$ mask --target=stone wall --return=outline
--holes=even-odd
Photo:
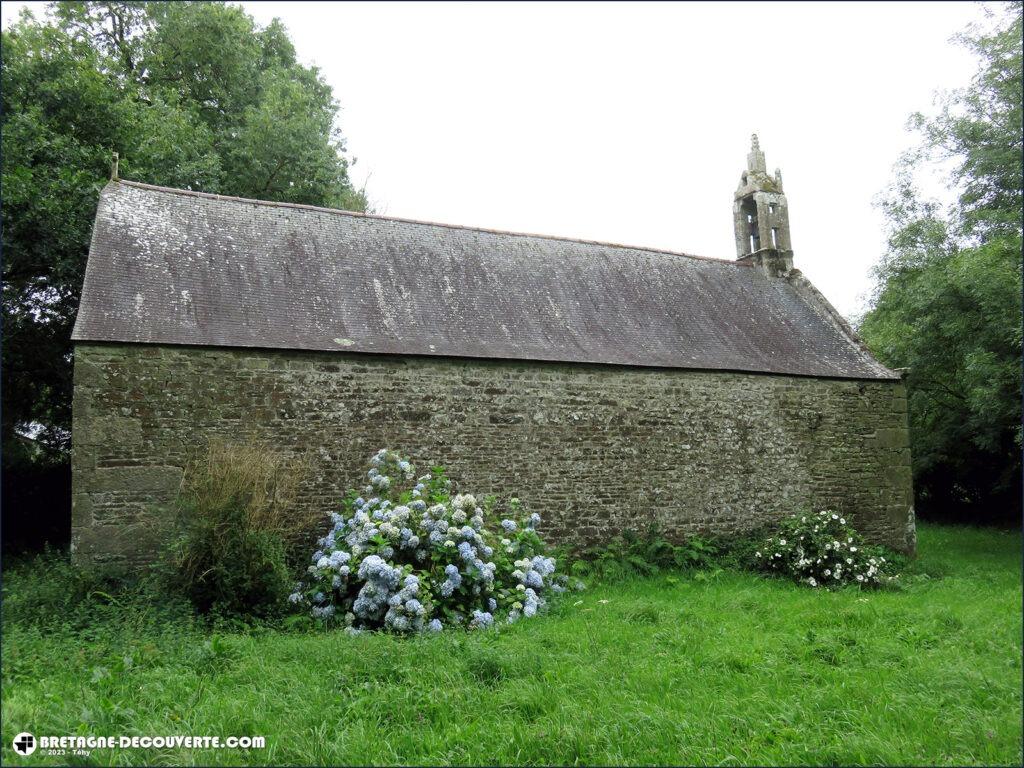
[[[440,462],[467,491],[519,495],[528,510],[541,512],[549,539],[576,545],[595,545],[626,529],[642,530],[654,522],[669,536],[737,532],[761,526],[796,510],[830,507],[844,513],[873,541],[912,551],[914,530],[905,391],[902,383],[605,366],[117,344],[80,343],[76,346],[73,439],[73,546],[78,557],[138,560],[151,556],[188,455],[210,435],[267,439],[282,452],[310,454],[314,469],[301,503],[332,511],[348,486],[361,485],[365,459],[384,445],[408,453],[421,469]]]

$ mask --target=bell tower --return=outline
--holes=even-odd
[[[751,150],[747,157],[747,168],[742,174],[740,184],[734,196],[734,222],[738,260],[754,263],[772,277],[785,276],[793,267],[793,256],[790,236],[787,201],[783,189],[781,173],[777,168],[773,176],[767,174],[765,156],[759,145],[758,136],[753,134]]]

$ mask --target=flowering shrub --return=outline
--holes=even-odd
[[[767,539],[755,555],[757,565],[766,570],[782,573],[813,587],[833,588],[853,583],[862,586],[878,586],[898,577],[886,575],[887,561],[875,548],[867,547],[860,536],[847,522],[845,518],[831,511],[821,511],[816,514],[803,515],[795,514],[785,520],[776,535]]]
[[[535,513],[520,520],[518,500],[511,500],[511,514],[496,526],[485,525],[486,511],[471,494],[450,495],[451,485],[440,470],[417,478],[410,462],[393,451],[381,450],[372,457],[362,495],[350,491],[341,514],[331,514],[332,528],[320,539],[305,578],[289,598],[292,603],[306,607],[314,618],[342,623],[352,631],[382,628],[399,633],[432,632],[459,625],[474,629],[533,616],[544,607],[548,593],[565,591],[566,578],[555,574],[556,562],[544,554],[546,548],[536,529],[541,517]]]

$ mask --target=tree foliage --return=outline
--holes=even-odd
[[[909,368],[907,383],[918,512],[970,522],[1019,519],[1021,512],[1021,373],[1022,123],[1022,2],[1008,3],[990,30],[972,27],[957,39],[978,55],[980,67],[969,88],[943,94],[936,115],[913,114],[910,123],[924,137],[921,145],[905,155],[897,167],[897,179],[881,204],[890,226],[888,252],[876,269],[876,294],[859,330],[875,353],[891,367]],[[948,210],[922,196],[914,184],[914,169],[934,160],[947,164],[958,198]]]
[[[58,2],[50,5],[48,17],[39,21],[26,11],[2,36],[2,93],[3,279],[3,436],[5,449],[17,450],[16,431],[32,424],[42,426],[40,438],[60,460],[66,457],[71,412],[71,330],[76,312],[98,194],[109,176],[112,152],[120,153],[120,176],[144,182],[238,196],[366,210],[366,197],[350,183],[344,142],[337,128],[339,106],[316,68],[301,65],[286,31],[278,20],[261,29],[240,7],[204,2]]]

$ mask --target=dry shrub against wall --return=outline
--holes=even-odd
[[[185,467],[177,501],[181,534],[172,550],[174,567],[180,586],[200,610],[217,610],[229,613],[271,614],[292,585],[294,568],[322,520],[322,513],[295,504],[298,494],[308,475],[309,460],[281,455],[265,444],[254,440],[236,443],[213,437],[205,448],[190,458]]]
[[[304,542],[318,526],[322,527],[323,515],[313,510],[299,510],[296,500],[302,484],[308,476],[309,464],[307,457],[296,458],[277,453],[266,444],[252,439],[239,443],[230,442],[216,437],[209,440],[206,450],[195,454],[185,466],[179,497],[187,501],[195,514],[209,516],[217,510],[237,503],[244,511],[245,524],[251,529],[275,533],[288,546]]]

